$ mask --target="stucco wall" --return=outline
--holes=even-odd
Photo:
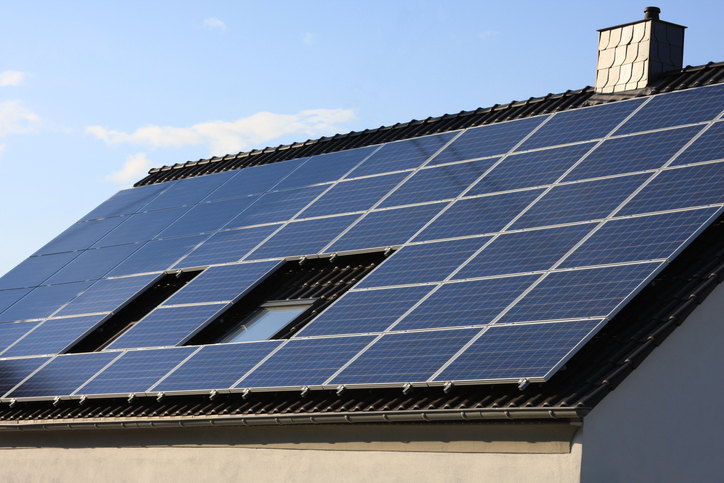
[[[585,418],[583,434],[582,483],[607,482],[724,482],[724,471],[721,464],[724,452],[724,285],[722,284],[630,375]]]

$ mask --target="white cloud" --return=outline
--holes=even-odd
[[[0,161],[2,158],[2,156],[6,148],[6,144],[0,144]]]
[[[221,155],[262,147],[262,144],[285,135],[296,135],[312,138],[332,134],[343,131],[341,125],[356,119],[352,109],[315,109],[287,115],[267,112],[260,112],[248,117],[232,121],[212,121],[198,124],[185,128],[151,125],[142,127],[131,133],[106,129],[100,126],[88,126],[86,132],[110,144],[128,143],[148,146],[154,148],[176,148],[188,146],[207,146],[212,154]]]
[[[27,74],[23,72],[19,71],[13,71],[9,70],[0,73],[0,86],[18,86],[22,84]]]
[[[153,164],[147,159],[146,154],[142,152],[127,157],[126,161],[121,169],[113,172],[106,177],[106,180],[124,184],[144,176]]]
[[[218,29],[224,32],[227,28],[224,22],[214,17],[210,17],[203,21],[203,25],[210,30]]]
[[[303,42],[308,45],[312,45],[316,43],[317,39],[317,35],[312,33],[306,33],[303,39]]]
[[[19,134],[33,132],[41,121],[40,116],[23,106],[21,102],[17,100],[0,102],[0,137],[4,137],[10,134]]]
[[[482,40],[486,40],[486,39],[500,35],[500,31],[485,31],[478,34],[478,37]]]

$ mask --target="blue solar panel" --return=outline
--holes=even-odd
[[[23,397],[64,396],[70,395],[82,384],[114,359],[120,353],[88,353],[66,355],[57,357],[12,392],[9,396],[17,398]]]
[[[108,350],[119,349],[180,345],[182,343],[227,307],[227,304],[215,304],[166,308],[162,307],[155,309],[108,346]]]
[[[631,100],[601,105],[593,107],[556,113],[552,118],[519,147],[518,151],[533,149],[548,146],[585,141],[602,138],[607,135],[637,108],[641,105],[643,99]]]
[[[306,209],[300,216],[307,217],[323,216],[347,212],[364,211],[370,208],[410,173],[393,174],[340,182]]]
[[[135,214],[124,218],[127,220],[94,244],[93,247],[100,247],[132,243],[150,240],[191,208],[183,207]]]
[[[418,235],[412,241],[422,241],[490,233],[502,230],[508,223],[544,191],[540,189],[469,199],[463,199],[456,202],[437,219]]]
[[[77,390],[78,394],[90,395],[95,394],[125,394],[137,392],[145,392],[151,387],[162,377],[180,363],[198,348],[192,347],[179,348],[129,351],[125,353],[91,381]]]
[[[505,278],[499,278],[459,283],[445,284],[418,307],[396,325],[393,330],[408,330],[438,328],[488,324],[539,277],[530,275]]]
[[[549,269],[556,262],[597,225],[593,224],[584,224],[557,228],[505,234],[496,239],[458,273],[454,278],[459,279],[536,271]]]
[[[724,86],[720,85],[668,93],[656,96],[623,126],[616,134],[621,134],[652,130],[679,125],[697,123],[713,119],[724,110]]]
[[[355,292],[348,292],[338,301],[327,309],[299,332],[298,336],[305,337],[354,333],[378,332],[383,331],[393,323],[431,290],[432,286],[416,286],[401,288]]]
[[[5,323],[0,324],[0,355],[12,344],[16,342],[17,340],[39,324],[36,320],[35,322],[27,322]]]
[[[157,210],[198,203],[208,195],[219,187],[236,173],[232,171],[229,171],[220,173],[183,179],[179,181],[171,186],[143,208],[146,211]]]
[[[12,359],[0,360],[0,398],[14,387],[49,359],[48,357],[42,357],[40,358],[32,358]]]
[[[544,185],[554,183],[568,169],[593,147],[594,143],[587,143],[577,145],[548,149],[513,155],[507,157],[466,194],[470,195],[484,194]]]
[[[549,116],[536,117],[489,125],[468,129],[448,147],[430,162],[435,165],[451,162],[505,154],[521,141]]]
[[[283,341],[265,341],[261,342],[234,344],[223,344],[204,347],[175,371],[157,385],[153,390],[166,392],[173,391],[182,391],[224,389],[231,388],[233,384],[278,346]]]
[[[192,267],[223,263],[236,262],[242,259],[247,253],[273,232],[278,229],[280,225],[268,225],[259,227],[227,231],[216,233],[181,261],[175,264],[175,268]]]
[[[94,315],[92,316],[73,317],[58,319],[50,319],[45,321],[25,337],[2,354],[2,357],[13,357],[34,355],[55,354],[61,352],[77,339],[104,319],[107,315]]]
[[[719,209],[712,208],[609,221],[560,265],[560,268],[664,258],[668,258]]]
[[[36,286],[40,284],[55,273],[69,262],[80,254],[77,252],[67,252],[63,253],[50,255],[31,257],[25,260],[7,273],[0,280],[0,290]],[[0,311],[2,310],[2,306],[0,306]]]
[[[642,283],[661,266],[661,263],[643,263],[638,264],[560,272],[552,273],[547,277],[500,319],[501,323],[512,322],[592,317],[596,318],[609,315],[627,297],[633,294]]]
[[[192,249],[203,241],[208,238],[208,235],[194,235],[185,237],[173,238],[147,242],[139,249],[114,269],[108,273],[108,277],[122,276],[140,273],[162,271],[169,269],[177,261],[189,253]]]
[[[251,388],[256,387],[293,386],[321,385],[349,360],[374,339],[373,335],[333,338],[291,340],[248,376],[239,383],[237,387]]]
[[[413,207],[372,212],[351,229],[337,241],[326,251],[331,252],[397,245],[405,243],[411,237],[445,206],[445,202],[436,204],[422,205]]]
[[[570,352],[595,329],[601,320],[587,320],[571,322],[504,326],[492,326],[440,374],[435,379],[439,381],[457,381],[495,379],[548,378],[552,369],[566,359]]]
[[[160,193],[174,184],[174,182],[150,185],[120,191],[86,215],[80,220],[83,221],[132,214],[140,210]]]
[[[718,122],[713,125],[683,152],[672,164],[672,166],[684,165],[684,164],[701,162],[724,159],[724,122]]]
[[[285,179],[274,188],[277,190],[335,181],[339,179],[370,155],[378,147],[374,146],[314,156],[307,160],[300,168],[295,171],[293,175]]]
[[[249,196],[247,197],[230,199],[214,202],[199,204],[195,206],[187,213],[177,220],[155,237],[157,238],[164,238],[215,231],[221,228],[255,202],[260,199],[258,196]]]
[[[232,301],[264,279],[282,262],[273,261],[215,267],[211,267],[198,276],[171,297],[165,301],[163,305],[168,306],[182,304],[190,304],[225,301]]]
[[[298,159],[258,166],[249,167],[236,171],[232,171],[236,174],[232,178],[204,199],[204,201],[212,201],[231,198],[247,196],[253,194],[259,194],[270,190],[283,179],[302,164],[307,158]]]
[[[439,368],[478,333],[481,329],[460,329],[455,330],[395,334],[385,335],[331,381],[331,384],[369,384],[423,382],[433,375]]]
[[[4,290],[0,291],[0,314],[30,292],[32,289],[28,288],[26,289]]]
[[[303,188],[267,193],[254,203],[253,208],[243,212],[229,222],[224,228],[228,229],[290,220],[293,217],[325,190],[329,186],[314,186],[316,187]]]
[[[473,182],[485,173],[499,158],[493,158],[477,161],[443,166],[420,170],[415,174],[385,200],[380,206],[384,207],[410,204],[454,198],[458,196]]]
[[[456,269],[480,248],[489,241],[488,237],[475,238],[408,246],[404,247],[358,284],[356,288],[435,282],[444,280]]]
[[[644,174],[627,176],[556,186],[523,215],[512,225],[510,229],[519,229],[558,224],[577,222],[605,218],[642,184],[650,175]]]
[[[697,133],[701,130],[700,126],[690,127],[607,140],[565,177],[564,181],[571,181],[659,168],[665,163],[678,151]]]
[[[51,277],[44,283],[51,284],[55,284],[79,281],[99,279],[134,252],[139,249],[141,245],[137,244],[129,244],[103,248],[86,250]]]
[[[97,281],[88,289],[61,310],[56,315],[61,316],[97,313],[114,311],[136,296],[157,279],[160,275],[143,275],[131,277],[114,279],[105,279]]]
[[[447,133],[393,142],[384,145],[361,165],[354,170],[349,177],[358,177],[393,171],[415,168],[419,167],[455,136],[458,133]]]
[[[300,255],[310,255],[318,253],[346,228],[357,219],[360,215],[347,215],[289,223],[271,238],[258,248],[248,255],[247,260]]]
[[[80,222],[70,226],[70,227],[32,255],[43,255],[77,250],[81,250],[89,248],[96,242],[103,237],[120,224],[130,217],[116,217],[96,221]]]
[[[47,286],[42,286],[34,289],[27,295],[12,306],[0,314],[0,322],[4,322],[18,320],[25,320],[48,317],[65,304],[69,302],[93,283],[91,282],[79,282],[66,284]]]
[[[622,216],[642,213],[706,205],[724,202],[724,162],[667,170],[665,170],[624,206],[618,214]]]

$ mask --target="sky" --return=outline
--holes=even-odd
[[[594,83],[598,29],[642,19],[645,5],[633,6],[630,1],[445,1],[204,1],[46,2],[29,0],[15,3],[0,16],[0,275],[11,269],[119,189],[130,187],[154,167],[382,126],[581,88]],[[721,34],[724,1],[658,1],[662,19],[687,26],[684,63],[690,65],[724,61],[724,38]]]

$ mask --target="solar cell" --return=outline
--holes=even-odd
[[[338,240],[326,251],[331,252],[397,245],[405,243],[411,237],[445,206],[444,202],[397,209],[390,209],[382,211],[372,212],[353,227]]]
[[[144,207],[144,211],[158,210],[163,209],[198,203],[208,195],[219,187],[236,173],[232,171],[225,172],[195,177],[183,179],[172,185]]]
[[[374,339],[373,335],[348,337],[313,339],[292,339],[282,347],[236,386],[245,388],[321,385],[330,377],[344,364]]]
[[[489,125],[468,129],[432,160],[430,164],[435,165],[451,162],[505,154],[509,151],[549,116],[538,116],[530,118]]]
[[[278,190],[309,185],[334,181],[338,180],[376,150],[378,146],[372,146],[356,149],[314,156],[310,158],[290,176],[279,183],[275,188]]]
[[[142,273],[162,271],[169,269],[178,260],[189,253],[192,249],[203,241],[208,238],[208,235],[193,235],[189,236],[146,242],[139,249],[107,274],[110,277],[114,277]]]
[[[262,245],[247,256],[247,260],[300,255],[312,255],[318,253],[346,228],[357,219],[360,215],[347,215],[296,222],[292,222],[287,225]]]
[[[39,322],[27,322],[5,323],[0,324],[0,355],[11,345],[17,341],[17,340],[39,324]]]
[[[676,166],[693,163],[724,159],[724,122],[718,122],[714,124],[680,155],[671,165]]]
[[[520,295],[539,277],[535,275],[490,279],[459,283],[445,284],[396,325],[393,330],[409,330],[439,328],[487,324]]]
[[[115,311],[136,296],[160,276],[154,274],[114,279],[103,279],[96,282],[88,289],[57,313],[58,316],[75,315]]]
[[[196,347],[181,347],[177,348],[148,350],[138,350],[126,352],[103,371],[76,391],[79,394],[87,395],[98,394],[126,394],[146,391],[151,387],[162,377],[195,351]]]
[[[66,230],[36,252],[32,255],[45,255],[55,253],[65,252],[90,248],[93,244],[110,232],[120,224],[130,218],[125,216],[85,222],[79,222],[72,225]]]
[[[0,360],[0,398],[19,383],[37,369],[49,359],[48,357],[42,357],[40,358],[33,358],[11,359]]]
[[[125,221],[93,245],[93,247],[101,247],[147,241],[153,238],[166,227],[181,216],[191,208],[187,207],[181,207],[149,212],[140,213],[128,216]]]
[[[713,119],[724,110],[724,86],[720,85],[667,93],[655,96],[619,130],[617,134],[623,134],[664,128],[679,125],[697,123]]]
[[[91,285],[93,282],[79,282],[66,284],[47,286],[42,286],[34,289],[24,297],[9,308],[0,314],[0,322],[35,319],[48,317],[65,304],[69,302]]]
[[[233,384],[278,346],[283,341],[266,341],[261,342],[234,344],[222,344],[205,346],[175,371],[152,389],[160,392],[223,389],[231,388]]]
[[[307,158],[298,159],[263,165],[244,168],[236,171],[232,171],[235,175],[225,183],[205,198],[204,201],[212,201],[258,194],[271,190],[277,184],[302,164]]]
[[[223,227],[231,220],[249,207],[256,201],[260,199],[258,196],[249,196],[241,198],[236,198],[214,202],[198,204],[193,207],[185,214],[162,231],[154,238],[165,238],[216,231]]]
[[[88,316],[64,318],[58,319],[49,319],[45,321],[34,330],[2,354],[2,357],[13,357],[35,355],[54,354],[59,353],[70,346],[77,339],[104,319],[107,315]]]
[[[26,289],[4,290],[0,291],[0,314],[9,307],[26,295],[33,289],[28,288]]]
[[[278,229],[280,225],[269,225],[252,228],[240,229],[215,233],[200,246],[190,253],[187,257],[175,264],[174,268],[192,267],[223,263],[236,262],[240,260],[253,248],[273,232]]]
[[[134,252],[140,248],[141,244],[128,244],[104,248],[86,250],[44,282],[48,284],[54,284],[99,279]]]
[[[530,378],[548,378],[553,368],[566,360],[572,349],[588,336],[601,321],[597,320],[584,320],[581,321],[523,325],[492,326],[440,374],[436,377],[436,381],[453,381]]]
[[[616,220],[609,221],[562,263],[560,268],[601,264],[616,263],[663,258],[668,258],[719,210],[715,208],[704,209]]]
[[[545,190],[539,189],[476,198],[462,199],[456,202],[418,235],[412,241],[422,241],[474,235],[495,232],[503,229],[508,223],[541,194]]]
[[[659,168],[665,163],[695,135],[701,130],[700,126],[689,127],[606,140],[590,155],[580,164],[567,175],[564,181],[570,181]]]
[[[520,229],[550,225],[577,222],[605,218],[642,184],[650,176],[646,174],[640,174],[564,185],[555,186],[512,225],[510,229]]]
[[[267,193],[254,203],[253,209],[246,210],[230,221],[224,228],[228,229],[261,224],[265,224],[289,220],[326,189],[329,186],[313,186],[315,187],[301,188]]]
[[[664,171],[642,190],[617,213],[622,216],[641,213],[707,205],[724,202],[724,162],[667,170]]]
[[[269,261],[214,267],[209,268],[195,278],[163,303],[164,306],[183,304],[193,304],[234,300],[268,276],[282,262],[276,261]]]
[[[380,207],[385,207],[410,204],[454,198],[458,196],[473,182],[487,171],[499,158],[493,158],[471,162],[443,166],[419,170],[399,188],[381,203]]]
[[[597,318],[609,315],[629,296],[634,294],[644,281],[656,271],[663,263],[655,262],[590,269],[556,272],[549,275],[500,319],[500,323],[513,322],[593,317]]]
[[[358,177],[419,167],[454,137],[458,133],[445,133],[441,134],[393,142],[385,144],[347,177]]]
[[[332,380],[330,384],[373,384],[419,382],[424,382],[431,376],[448,360],[480,331],[480,329],[460,329],[454,330],[393,334],[385,335]]]
[[[228,304],[215,304],[175,307],[168,308],[162,307],[157,308],[147,315],[121,336],[108,346],[108,350],[148,347],[174,346],[182,343],[226,308]]]
[[[122,190],[117,193],[83,217],[80,221],[85,221],[131,214],[135,213],[140,210],[163,191],[171,187],[176,182],[167,182],[167,183],[148,185],[140,187]]]
[[[55,273],[69,262],[80,254],[77,252],[67,252],[56,254],[30,257],[8,272],[0,279],[0,290],[37,286]],[[3,309],[0,304],[0,311]]]
[[[358,284],[357,288],[423,283],[442,281],[485,244],[489,241],[488,237],[475,238],[408,246],[402,248]]]
[[[297,336],[306,337],[355,333],[379,332],[386,329],[431,290],[432,286],[416,286],[410,287],[356,292],[352,291],[347,293],[338,301],[323,312],[299,332]]]
[[[397,173],[395,174],[385,175],[340,182],[302,212],[300,216],[305,217],[323,216],[348,212],[365,211],[370,208],[410,173]]]
[[[507,157],[480,181],[470,189],[467,195],[473,195],[490,193],[544,185],[553,183],[568,169],[593,147],[595,143],[585,143],[571,146],[567,146],[513,155]]]
[[[74,354],[58,356],[11,393],[10,396],[17,398],[24,397],[65,396],[72,394],[77,388],[120,354],[118,353],[88,353],[84,354]]]
[[[548,269],[596,226],[595,224],[583,224],[550,229],[504,234],[496,239],[455,275],[455,279],[460,279],[516,273],[529,272]]]

